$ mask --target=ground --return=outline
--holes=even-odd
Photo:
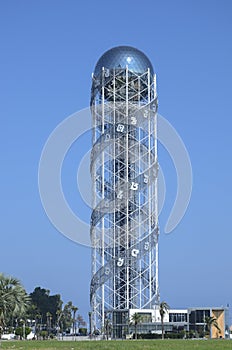
[[[62,349],[63,350],[87,350],[91,349],[98,350],[128,350],[139,350],[141,349],[148,350],[152,349],[157,350],[216,350],[222,350],[231,349],[232,345],[232,341],[228,340],[127,340],[120,340],[116,341],[45,341],[1,341],[0,349],[24,350],[35,350],[39,349],[48,350]]]

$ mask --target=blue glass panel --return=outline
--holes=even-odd
[[[154,74],[152,65],[150,61],[144,53],[135,48],[128,46],[119,46],[111,49],[105,52],[100,58],[97,63],[95,67],[94,74],[97,75],[102,72],[102,67],[109,69],[115,69],[126,68],[127,65],[129,70],[135,73],[141,74],[147,71],[149,67],[152,75]]]

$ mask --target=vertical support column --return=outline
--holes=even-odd
[[[97,256],[97,241],[96,232],[95,230],[91,228],[92,238],[92,275],[95,275],[97,271],[96,272]],[[97,306],[96,295],[94,294],[91,301],[91,304],[93,312],[90,313],[90,327],[91,333],[92,335],[92,330],[96,328],[97,322],[97,317],[96,310]],[[92,204],[94,209],[96,206],[96,165],[94,162],[93,166],[93,170],[92,177],[93,181],[92,182],[93,196],[93,200]],[[93,133],[93,139],[95,143],[97,138],[96,136],[97,124],[97,119],[96,117],[98,113],[97,109],[98,107],[94,100],[94,105],[92,105],[94,108],[93,112],[92,110],[93,116],[92,115],[94,128]]]
[[[114,69],[113,76],[113,124],[115,127],[116,123],[116,104],[115,106],[116,101],[115,92],[116,94],[115,87],[115,71]],[[114,266],[113,285],[113,302],[112,309],[115,309],[116,307],[116,292],[115,294],[116,286],[116,277],[115,264]],[[116,187],[116,178],[115,180],[116,172],[116,166],[115,162],[116,150],[116,145],[114,141],[114,147],[113,145],[114,152],[113,150],[114,168],[114,177],[113,182],[114,182],[113,187],[114,191]],[[116,237],[117,231],[116,233],[115,225],[113,225],[113,254],[114,260],[116,257]],[[116,219],[115,210],[113,212],[114,219],[114,223]],[[116,200],[116,198],[113,199]]]
[[[125,200],[126,202],[126,251],[128,251],[129,247],[129,210],[128,206],[129,202],[129,195],[127,191]],[[129,309],[129,276],[129,270],[130,268],[127,262],[126,271],[126,309]],[[128,150],[129,148],[128,131],[127,129],[126,138],[126,181],[127,185],[129,183],[128,168],[129,162],[128,158],[129,156],[129,152]],[[126,66],[126,116],[127,128],[129,127],[128,116],[128,66]],[[128,259],[128,257],[125,258]]]
[[[105,109],[104,111],[105,105],[105,100],[104,95],[105,97],[104,86],[104,80],[105,70],[103,66],[102,71],[102,134],[104,134],[105,128],[104,129],[105,123]],[[102,226],[101,245],[101,266],[104,266],[104,253],[105,249],[104,236],[105,232],[104,231],[104,226],[105,220],[103,215],[102,219]],[[102,291],[102,298],[101,302],[102,306],[101,305],[102,323],[102,327],[104,330],[104,321],[105,301],[105,287],[104,282],[101,287]],[[105,179],[105,173],[104,175],[105,170],[105,166],[104,164],[105,160],[104,153],[104,149],[102,152],[102,199],[106,198],[105,197],[104,189]]]
[[[148,160],[148,164],[149,174],[150,176],[151,160],[151,126],[152,120],[151,122],[151,117],[153,117],[150,112],[150,100],[151,102],[150,95],[150,70],[148,67],[147,76],[148,96],[148,121],[147,119],[148,127],[148,155],[149,153]],[[149,252],[149,299],[151,302],[152,298],[152,280],[153,274],[152,272],[154,263],[152,258],[153,254],[151,249]],[[151,187],[152,185],[149,180],[148,185],[148,212],[149,222],[151,222],[152,215],[151,206],[152,205],[151,200]],[[151,235],[151,223],[149,226],[149,235]]]
[[[156,285],[155,294],[155,301],[158,305],[160,303],[159,290],[159,286],[158,265],[158,239],[159,235],[158,220],[158,166],[157,145],[157,111],[155,111],[154,133],[155,151],[155,162],[157,169],[155,183],[155,216],[156,214],[155,221],[156,233],[155,254],[155,287]],[[155,94],[154,99],[158,98],[157,97],[156,79],[156,75],[154,75],[154,81],[153,79],[154,85],[154,92]]]

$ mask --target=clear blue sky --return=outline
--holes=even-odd
[[[107,49],[119,45],[132,45],[145,52],[152,62],[158,75],[159,113],[169,120],[181,136],[188,150],[192,162],[194,183],[191,201],[186,216],[171,235],[162,234],[174,200],[176,189],[175,170],[169,157],[160,146],[159,159],[167,183],[167,195],[164,209],[160,217],[160,285],[161,299],[165,300],[173,307],[220,305],[232,304],[231,252],[232,242],[231,226],[232,190],[231,141],[232,117],[231,113],[232,49],[232,2],[228,0],[178,0],[110,1],[2,0],[0,4],[0,101],[1,129],[1,218],[0,271],[18,277],[30,293],[37,285],[49,289],[54,293],[60,293],[64,301],[73,300],[85,318],[89,309],[90,249],[74,243],[58,233],[47,218],[40,201],[37,182],[39,160],[44,143],[54,128],[69,115],[88,106],[90,97],[91,75],[97,60]],[[75,199],[75,174],[70,174],[70,181],[66,181],[66,193],[72,193],[71,201],[78,207],[79,200]],[[73,153],[73,165],[69,162],[70,169],[75,170],[77,166]]]

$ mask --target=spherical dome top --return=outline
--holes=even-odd
[[[135,73],[141,74],[147,71],[148,67],[152,75],[154,74],[152,65],[150,61],[144,53],[137,49],[129,46],[119,46],[111,49],[105,52],[100,58],[95,66],[94,75],[98,75],[102,71],[102,67],[110,69],[125,68],[127,65],[129,70]]]

